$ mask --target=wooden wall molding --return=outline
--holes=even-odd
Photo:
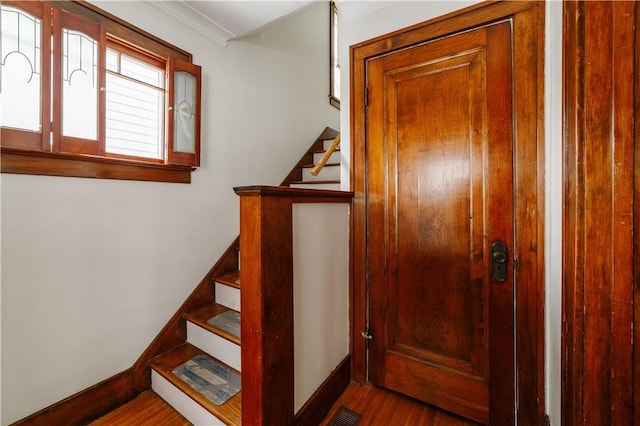
[[[111,377],[91,387],[77,393],[12,424],[10,426],[73,425],[83,425],[106,414],[114,408],[119,406],[132,399],[131,377],[132,369],[128,369]]]
[[[634,117],[635,123],[635,148],[634,167],[635,173],[634,180],[635,184],[634,189],[634,218],[633,222],[634,230],[634,252],[633,256],[634,272],[634,293],[633,298],[634,314],[634,342],[640,342],[640,325],[637,320],[640,319],[640,205],[640,143],[636,142],[640,140],[640,78],[638,74],[640,73],[640,53],[638,53],[640,46],[640,11],[636,3],[635,24],[636,31],[635,36],[635,56],[636,56],[634,81],[635,93]],[[640,425],[640,391],[635,391],[636,387],[640,386],[640,345],[634,345],[633,352],[634,414],[634,420],[633,424]]]
[[[634,367],[633,356],[638,360],[638,348],[633,348],[634,296],[634,272],[638,283],[638,158],[638,147],[633,137],[638,133],[638,98],[637,63],[637,35],[633,27],[638,23],[638,7],[636,2],[564,2],[564,165],[563,260],[562,411],[562,425],[602,424],[621,425],[639,424],[640,418],[637,409],[634,415],[634,376],[638,381],[638,361]],[[636,201],[634,223],[634,196]],[[636,315],[640,312],[636,303]]]
[[[348,355],[335,369],[330,375],[314,393],[298,412],[295,416],[295,424],[303,426],[308,425],[319,425],[326,418],[332,407],[344,392],[350,382],[350,358]]]

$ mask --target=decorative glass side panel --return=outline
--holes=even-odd
[[[0,119],[1,126],[37,132],[41,131],[41,21],[19,9],[9,6],[1,5],[1,46],[0,54],[2,70],[0,84],[0,91],[2,95],[2,112]]]
[[[187,72],[177,70],[174,74],[174,83],[175,87],[174,96],[174,152],[192,153],[196,153],[196,102],[197,78]]]
[[[115,154],[156,159],[162,159],[164,155],[164,71],[144,62],[132,58],[113,49],[107,49],[106,102],[106,152]]]
[[[62,129],[63,135],[92,140],[97,140],[98,117],[98,42],[84,33],[64,28],[63,33],[62,83],[63,89],[63,118]]]

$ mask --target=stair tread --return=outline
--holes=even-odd
[[[234,287],[239,289],[240,287],[240,272],[238,271],[233,271],[235,272],[228,273],[219,277],[217,277],[213,280],[216,282]]]
[[[150,366],[157,372],[183,392],[207,410],[229,425],[241,425],[241,391],[234,396],[222,405],[216,405],[204,396],[192,388],[186,383],[175,375],[172,371],[177,367],[198,355],[205,355],[213,359],[229,368],[239,375],[241,373],[222,362],[212,357],[207,353],[188,343],[185,343],[172,350],[155,358],[150,362]]]
[[[154,391],[146,391],[134,399],[114,410],[90,424],[92,426],[110,426],[114,425],[125,426],[142,426],[146,425],[153,426],[189,426],[192,424],[177,411],[163,400]]]
[[[218,315],[228,311],[237,312],[219,304],[213,303],[191,312],[185,314],[184,318],[189,321],[236,344],[240,346],[241,342],[239,337],[223,329],[209,323],[208,321]]]

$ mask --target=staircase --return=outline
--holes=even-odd
[[[339,145],[331,155],[317,176],[312,176],[311,171],[320,160],[339,134],[338,132],[330,128],[326,128],[297,163],[282,182],[280,186],[289,186],[293,188],[319,189],[332,190],[340,190],[340,149]]]
[[[241,392],[230,395],[225,384],[228,374],[240,376],[240,307],[239,272],[234,272],[215,279],[215,299],[212,303],[185,315],[187,331],[187,342],[151,361],[152,388],[155,392],[184,416],[187,420],[196,425],[241,425]],[[187,378],[194,378],[189,384],[177,374],[178,368],[193,359],[208,359],[216,368],[204,369],[201,365],[187,369]],[[205,395],[192,385],[208,387],[211,393],[231,398],[218,405],[213,401],[208,391]],[[206,382],[219,384],[214,388]],[[222,374],[216,375],[220,370]]]
[[[235,268],[213,279],[213,300],[183,314],[187,337],[186,342],[150,360],[152,390],[190,422],[196,425],[240,425],[242,416],[241,399],[242,392],[234,386],[234,381],[238,382],[241,374],[240,307],[240,268],[239,259]],[[317,176],[312,176],[311,171],[337,136],[337,132],[327,128],[313,144],[283,182],[282,186],[301,188],[327,189],[340,190],[340,174],[339,149],[333,153]]]
[[[333,141],[333,139],[328,139],[322,140],[322,146],[318,149],[312,151],[312,162],[309,164],[300,165],[302,176],[300,181],[293,181],[288,185],[294,188],[317,189],[340,190],[340,148],[338,147],[331,155],[324,166],[320,171],[316,177],[311,174],[312,170],[321,159]]]

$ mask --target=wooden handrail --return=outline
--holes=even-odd
[[[241,334],[242,394],[242,425],[247,426],[294,426],[294,373],[293,240],[293,203],[352,203],[352,192],[301,189],[284,187],[251,186],[233,189],[240,196],[241,298]]]
[[[311,175],[317,176],[328,160],[332,154],[337,148],[340,143],[340,134],[338,134],[332,143],[321,158],[320,160],[311,171]]]

